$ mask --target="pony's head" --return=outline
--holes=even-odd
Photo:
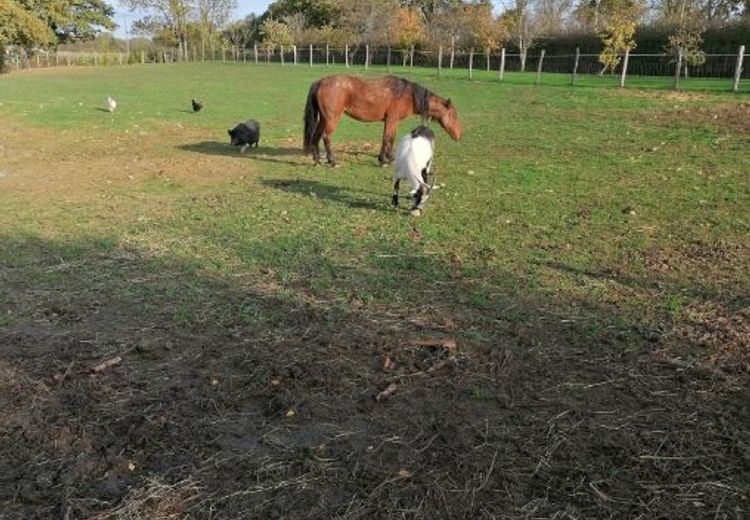
[[[429,116],[437,121],[444,130],[455,140],[459,140],[462,134],[462,130],[455,107],[450,99],[443,99],[433,95],[430,100]]]

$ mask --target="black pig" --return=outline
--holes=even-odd
[[[230,144],[234,146],[241,146],[241,153],[244,153],[247,147],[254,145],[257,149],[260,136],[260,124],[256,121],[251,119],[245,122],[237,124],[233,129],[228,130],[231,142]]]

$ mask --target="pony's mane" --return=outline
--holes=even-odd
[[[414,109],[417,114],[425,118],[428,118],[429,102],[430,98],[434,96],[432,92],[418,84],[402,78],[391,76],[391,86],[396,98],[401,98],[408,88],[410,88],[414,105]]]

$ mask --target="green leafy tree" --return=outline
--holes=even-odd
[[[189,18],[193,11],[193,3],[189,0],[121,0],[121,3],[131,9],[147,13],[147,17],[143,19],[144,23],[139,26],[142,30],[148,27],[157,28],[167,28],[172,32],[183,59],[187,58],[187,43]]]
[[[284,23],[277,20],[269,19],[262,23],[261,29],[262,43],[264,48],[272,51],[278,48],[284,47],[288,48],[293,45],[293,38],[289,27]]]
[[[673,34],[669,36],[665,51],[672,55],[675,65],[674,88],[678,88],[680,74],[683,67],[687,75],[687,65],[697,66],[705,62],[705,54],[701,48],[703,37],[707,24],[707,18],[701,4],[696,0],[680,0],[677,4],[663,14],[663,22],[673,28]]]
[[[636,44],[634,38],[636,25],[644,10],[644,6],[637,0],[601,0],[598,9],[598,20],[597,32],[603,43],[603,49],[599,56],[599,60],[603,65],[602,73],[608,71],[613,72],[621,60],[621,56],[626,50],[635,48]]]
[[[196,0],[195,9],[195,14],[197,30],[200,41],[203,48],[207,45],[212,47],[220,41],[222,36],[221,29],[226,24],[230,17],[232,11],[237,5],[236,0]]]
[[[337,0],[277,0],[269,5],[267,12],[263,15],[267,18],[282,19],[294,15],[301,15],[304,19],[306,23],[306,27],[318,28],[328,24],[336,24],[341,14],[341,7]]]
[[[17,45],[25,47],[46,46],[77,40],[91,40],[104,29],[111,29],[115,27],[112,17],[114,13],[113,8],[101,0],[0,0],[0,71],[4,68],[5,47],[9,45]]]

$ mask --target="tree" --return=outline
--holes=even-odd
[[[449,65],[452,69],[456,47],[467,37],[466,20],[466,15],[463,3],[458,0],[443,0],[440,5],[435,7],[430,16],[428,23],[428,35],[434,47],[445,46],[450,50],[450,60]]]
[[[291,47],[293,43],[293,38],[290,30],[288,26],[282,22],[268,18],[261,26],[262,45],[271,52],[278,47]]]
[[[312,30],[308,32],[308,37],[310,38],[312,43],[324,44],[336,46],[343,46],[349,42],[349,36],[343,29],[335,27],[330,24],[326,24],[321,27]]]
[[[546,34],[562,33],[564,29],[568,18],[572,13],[573,5],[573,0],[537,0],[536,5],[536,16],[537,22]]]
[[[286,16],[281,19],[288,28],[294,43],[301,43],[304,39],[306,24],[305,16],[301,13],[297,12]]]
[[[276,19],[281,19],[293,15],[301,14],[306,23],[306,27],[318,28],[328,24],[335,24],[338,20],[341,13],[341,9],[337,0],[277,0],[269,5],[268,9],[264,16]]]
[[[422,42],[425,38],[426,31],[422,13],[415,8],[401,6],[396,9],[389,28],[389,44],[395,45],[403,50],[403,63],[405,66],[407,54],[406,50]]]
[[[197,27],[202,47],[204,48],[207,43],[212,47],[220,36],[220,28],[224,26],[228,20],[232,11],[237,5],[236,0],[197,0],[195,8],[197,19]]]
[[[101,30],[115,28],[112,19],[114,12],[110,6],[101,0],[0,0],[0,70],[4,68],[5,45],[17,45],[27,47],[53,45],[65,41],[93,39]]]
[[[102,0],[66,0],[64,4],[65,15],[55,20],[52,25],[60,43],[70,41],[94,39],[104,29],[110,30],[114,29],[115,25],[112,19],[114,15],[114,8]]]
[[[504,26],[499,19],[495,19],[492,12],[492,6],[489,2],[470,5],[465,8],[467,26],[471,46],[488,51],[486,55],[486,67],[488,71],[490,67],[490,55],[489,51],[493,51],[497,49],[507,37]]]
[[[374,44],[386,42],[388,38],[388,28],[391,24],[391,18],[395,5],[395,0],[340,0],[341,10],[340,24],[354,42],[366,44]]]
[[[672,55],[675,66],[674,88],[678,87],[680,73],[684,63],[686,76],[688,65],[699,65],[705,62],[705,53],[700,49],[706,27],[706,17],[701,5],[693,0],[680,0],[674,8],[664,13],[663,21],[674,29],[674,33],[670,36],[664,50]]]
[[[253,40],[253,28],[252,24],[248,24],[245,20],[241,20],[229,24],[224,30],[222,34],[227,41],[236,48],[243,49],[247,48]]]
[[[603,49],[599,56],[599,60],[604,66],[602,74],[608,70],[613,73],[621,59],[620,57],[626,50],[635,48],[634,36],[637,22],[643,12],[644,7],[639,0],[600,0],[597,32],[603,42]]]
[[[4,45],[19,45],[23,46],[46,45],[50,44],[54,41],[55,35],[50,26],[43,20],[18,2],[14,0],[0,0],[0,52],[4,57]]]
[[[515,0],[514,7],[504,12],[501,16],[501,22],[508,34],[510,40],[518,47],[521,65],[521,72],[525,71],[526,62],[528,51],[536,42],[543,32],[544,28],[537,17],[534,9],[535,7],[533,0]]]
[[[148,20],[150,26],[160,26],[165,27],[172,31],[177,44],[179,48],[181,59],[187,59],[187,42],[188,22],[193,6],[189,0],[121,0],[121,3],[131,9],[146,12],[148,16],[143,20]],[[147,25],[142,24],[143,28]]]

